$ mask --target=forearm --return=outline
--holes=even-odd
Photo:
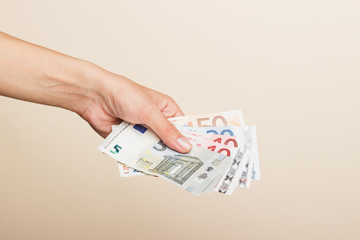
[[[97,92],[101,86],[98,86],[99,82],[95,81],[89,76],[91,71],[97,71],[95,66],[84,61],[64,55],[60,53],[17,39],[0,32],[0,95],[33,102],[64,108],[81,114],[88,102],[97,97]]]

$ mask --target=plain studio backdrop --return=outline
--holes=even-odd
[[[242,109],[246,123],[257,127],[262,180],[253,183],[250,189],[237,189],[232,197],[214,193],[197,197],[162,179],[149,177],[120,178],[115,161],[96,150],[102,140],[85,121],[75,114],[61,109],[0,97],[0,239],[8,240],[71,239],[81,240],[114,239],[354,239],[360,239],[360,185],[359,123],[360,119],[359,97],[360,83],[360,32],[359,1],[299,0],[184,1],[159,0],[155,1],[107,0],[98,1],[0,0],[0,30],[17,37],[75,57],[91,61],[106,69],[128,77],[139,83],[172,96],[187,114],[192,114]]]

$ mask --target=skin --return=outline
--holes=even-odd
[[[166,119],[170,117],[182,116],[183,112],[173,99],[166,95],[138,84],[125,77],[107,71],[92,63],[65,55],[40,46],[29,43],[0,32],[0,95],[21,100],[63,108],[75,112],[90,124],[93,129],[102,137],[106,137],[111,131],[111,126],[118,124],[123,120],[133,123],[145,124],[154,130],[164,142],[169,147],[182,153],[188,152],[191,148],[191,143]]]

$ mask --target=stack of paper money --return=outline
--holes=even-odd
[[[98,149],[118,161],[121,177],[128,177],[144,175],[155,175],[170,181],[192,193],[198,195],[203,192],[209,193],[214,191],[231,195],[236,187],[250,187],[251,180],[260,180],[260,175],[256,131],[255,126],[245,126],[242,112],[239,110],[216,113],[177,117],[169,119],[193,145],[192,150],[186,154],[182,154],[167,147],[152,130],[145,126],[138,124],[134,125],[124,121],[119,126],[113,126],[113,130],[103,142]]]

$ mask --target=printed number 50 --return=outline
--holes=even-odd
[[[115,145],[113,150],[110,150],[110,152],[114,154],[119,153],[120,149],[121,149],[123,148],[118,145]]]

